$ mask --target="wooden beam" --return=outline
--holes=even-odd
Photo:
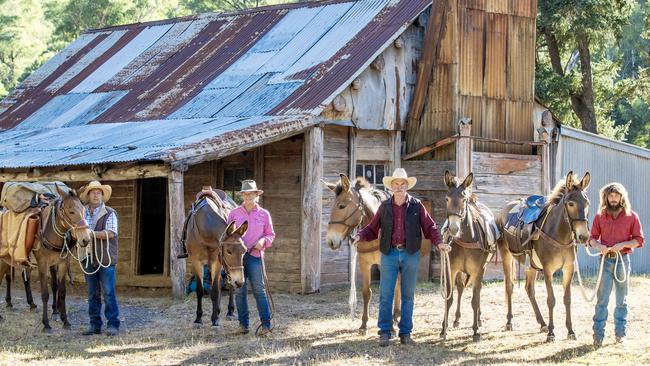
[[[549,195],[551,191],[551,174],[550,153],[550,149],[551,137],[548,132],[545,128],[541,128],[537,130],[539,134],[539,140],[546,143],[541,146],[542,175],[541,185],[542,183],[541,191],[544,196]]]
[[[391,159],[390,165],[387,173],[385,174],[391,174],[394,169],[401,167],[401,130],[395,130],[389,131],[390,137],[390,142],[392,154]]]
[[[321,239],[322,195],[323,191],[321,181],[323,175],[324,135],[322,127],[314,127],[305,132],[305,140],[303,148],[304,165],[302,188],[301,231],[301,284],[303,293],[312,293],[320,290],[321,265]]]
[[[255,150],[254,173],[254,178],[256,182],[258,187],[262,187],[260,188],[264,190],[264,146],[260,146]],[[260,201],[259,204],[263,206],[263,202],[264,194],[259,197]]]
[[[349,172],[348,177],[353,181],[356,177],[356,166],[357,162],[356,157],[356,143],[357,135],[356,128],[350,126],[348,135],[349,149]]]
[[[0,174],[0,182],[19,181],[25,182],[46,181],[52,181],[57,180],[69,182],[99,180],[121,181],[146,178],[167,177],[170,168],[162,164],[144,164],[128,167],[113,167],[91,166],[74,170],[52,170],[45,168],[36,168],[30,171],[6,170]]]
[[[432,144],[423,147],[411,153],[404,156],[401,160],[409,160],[416,157],[423,155],[429,152],[450,144],[456,141],[459,135],[455,135],[442,139]]]
[[[456,144],[456,174],[460,179],[464,179],[472,170],[471,168],[473,144],[471,137],[471,119],[467,118],[463,118],[458,122],[459,134],[459,138]]]
[[[184,298],[185,292],[185,282],[186,260],[177,258],[181,252],[182,248],[181,240],[185,215],[184,210],[184,192],[183,171],[171,170],[168,175],[168,197],[169,217],[170,249],[170,270],[172,286],[172,293],[175,298],[180,299]]]

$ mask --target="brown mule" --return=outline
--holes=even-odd
[[[212,301],[212,326],[219,327],[219,305],[221,298],[221,272],[223,267],[226,274],[227,285],[238,288],[244,285],[243,259],[246,249],[241,238],[245,233],[249,225],[245,221],[239,228],[233,223],[227,224],[228,208],[219,198],[210,198],[202,197],[194,203],[188,216],[185,235],[185,242],[192,265],[192,269],[196,277],[197,306],[195,324],[198,325],[202,324],[202,298],[204,293],[203,284],[203,266],[206,262],[210,269],[212,283],[210,296]]]
[[[526,269],[526,291],[534,311],[537,322],[541,325],[541,332],[547,332],[547,342],[555,341],[553,310],[556,302],[552,284],[553,274],[561,269],[563,274],[564,302],[566,313],[566,325],[568,332],[568,339],[576,339],[572,326],[571,311],[571,284],[574,272],[575,254],[575,241],[585,244],[589,237],[589,229],[587,225],[589,202],[585,192],[590,182],[590,175],[588,171],[579,182],[571,170],[564,180],[559,181],[550,195],[540,217],[536,222],[540,234],[539,238],[530,242],[529,246],[539,260],[539,264],[543,273],[547,291],[547,304],[549,312],[549,324],[545,323],[535,299],[535,283],[537,276],[537,270],[530,268]],[[506,290],[507,312],[506,330],[512,330],[512,311],[513,269],[514,259],[523,264],[525,260],[525,255],[510,250],[517,247],[516,240],[504,229],[508,214],[519,201],[512,201],[502,209],[497,217],[497,223],[503,235],[499,241],[499,249],[502,256]]]
[[[331,212],[326,239],[328,246],[333,250],[338,250],[344,241],[349,239],[355,229],[361,229],[370,222],[382,202],[390,197],[387,193],[373,188],[368,181],[363,178],[357,178],[353,187],[346,174],[340,174],[340,181],[335,184],[324,182],[327,187],[335,193],[336,197]],[[370,299],[372,294],[371,285],[371,270],[373,265],[379,266],[381,261],[381,253],[379,249],[379,239],[371,242],[359,242],[357,248],[359,265],[363,279],[363,298],[364,302],[362,319],[362,323],[358,332],[363,335],[367,334],[367,325]],[[401,301],[399,275],[395,288],[394,305],[394,323],[399,320]],[[355,274],[356,264],[353,258],[351,277],[351,299],[350,304],[353,310],[356,306],[356,297]]]
[[[471,185],[473,181],[473,176],[472,172],[462,182],[447,171],[445,171],[444,182],[448,189],[446,196],[446,203],[448,229],[445,233],[445,239],[451,242],[452,249],[449,253],[449,267],[450,271],[448,279],[455,279],[457,290],[457,309],[455,315],[454,327],[458,327],[460,316],[460,303],[463,290],[468,282],[472,282],[473,294],[472,298],[473,320],[472,328],[474,341],[480,341],[480,334],[478,330],[481,324],[480,299],[480,292],[486,263],[491,253],[483,248],[488,248],[486,235],[477,222],[477,212],[484,209],[489,210],[484,206],[480,207],[475,204],[471,192]],[[448,314],[453,302],[452,283],[447,281],[445,290],[447,295],[445,310],[440,337],[446,340],[448,325]],[[467,275],[465,282],[461,279],[463,273]]]
[[[72,189],[69,194],[62,190],[57,185],[58,198],[40,212],[40,218],[41,226],[36,240],[34,253],[39,271],[43,309],[42,321],[44,332],[51,333],[52,329],[49,323],[47,304],[49,300],[47,277],[52,267],[56,266],[56,279],[52,278],[53,288],[53,293],[55,297],[55,305],[59,312],[64,328],[72,327],[67,318],[65,299],[66,295],[66,276],[68,272],[70,252],[70,245],[65,238],[68,231],[77,243],[84,246],[90,243],[91,234],[85,219],[85,209],[76,192]],[[0,265],[0,278],[3,278],[11,267],[2,261]]]

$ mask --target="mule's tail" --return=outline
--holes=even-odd
[[[350,252],[351,256],[350,265],[350,287],[349,300],[350,314],[352,319],[356,318],[355,317],[355,312],[357,304],[356,281],[356,274],[357,256],[358,254],[356,245],[350,245]]]

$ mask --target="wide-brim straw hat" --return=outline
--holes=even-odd
[[[383,183],[386,188],[391,188],[391,184],[394,180],[398,179],[402,179],[407,181],[407,189],[411,189],[415,186],[417,182],[417,178],[413,177],[408,177],[406,171],[402,168],[396,168],[391,176],[387,176],[383,177]]]
[[[112,191],[112,187],[109,185],[102,184],[98,181],[91,181],[88,185],[84,186],[80,189],[79,198],[84,203],[88,203],[88,195],[90,191],[97,189],[101,190],[103,194],[103,202],[108,202],[111,197]]]
[[[263,190],[258,189],[257,186],[256,182],[253,180],[244,180],[243,182],[242,180],[242,185],[240,191],[237,193],[250,192],[257,192],[259,196],[260,195],[263,194]]]

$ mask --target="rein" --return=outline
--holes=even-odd
[[[359,228],[362,224],[366,216],[362,194],[360,190],[354,189],[358,196],[358,201],[356,205],[355,210],[348,215],[345,219],[336,221],[329,221],[328,225],[337,224],[343,225],[352,231]],[[362,213],[361,214],[361,218],[357,225],[350,225],[346,222],[358,212]]]

